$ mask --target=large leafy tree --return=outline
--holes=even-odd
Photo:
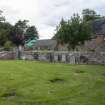
[[[105,18],[101,16],[96,13],[97,12],[91,9],[85,9],[82,11],[83,19],[83,20],[88,22],[89,21],[93,21],[97,19],[103,18]]]
[[[26,41],[33,38],[34,37],[38,38],[38,32],[35,26],[29,26],[27,23],[29,22],[26,20],[21,21],[23,20],[19,20],[14,26],[12,32],[13,36],[12,37],[12,41],[15,45],[19,46],[20,45],[24,45],[25,44],[25,40]]]
[[[11,39],[14,44],[18,46],[20,45],[24,45],[24,35],[26,30],[28,26],[27,23],[29,21],[25,20],[21,21],[23,20],[19,20],[14,26],[12,30],[12,35]]]
[[[5,42],[9,40],[11,36],[12,25],[7,22],[3,23],[4,22],[0,22],[0,45],[3,46]]]
[[[76,15],[75,13],[73,17],[71,17],[71,18],[68,22],[69,29],[67,39],[68,40],[64,42],[67,42],[69,50],[70,49],[75,49],[75,47],[82,41],[77,38],[82,36],[80,36],[80,31],[81,29],[80,28],[81,20],[78,14]]]
[[[5,17],[3,16],[2,15],[3,12],[0,10],[0,46],[3,46],[4,44],[9,38],[12,25],[7,22],[5,22]]]
[[[17,46],[22,45],[24,45],[26,37],[29,36],[28,39],[32,38],[33,37],[37,37],[38,39],[38,34],[37,30],[35,26],[29,26],[27,23],[29,22],[26,20],[19,20],[14,26],[12,25],[8,22],[6,22],[5,18],[2,14],[2,12],[0,9],[0,46],[3,46],[8,44],[8,42],[11,43],[11,42]]]
[[[2,16],[3,11],[0,10],[0,22],[5,22],[5,18],[6,17]]]
[[[82,20],[78,14],[74,14],[71,18],[71,19],[66,22],[63,20],[61,20],[60,25],[57,27],[57,31],[55,37],[56,38],[58,42],[63,43],[68,45],[68,49],[70,50],[71,49],[75,49],[77,45],[80,45],[84,43],[85,41],[90,39],[93,32],[92,33],[92,29],[89,24],[89,23]]]
[[[23,35],[25,32],[28,26],[28,24],[27,26],[28,20],[22,20],[24,21],[20,20],[14,25],[14,29],[16,30],[14,30],[16,35]]]
[[[25,33],[25,38],[26,40],[36,37],[37,39],[38,37],[39,39],[38,32],[35,26],[31,26],[29,27],[28,27]]]
[[[62,44],[63,45],[67,39],[66,38],[68,37],[65,37],[69,34],[68,33],[67,29],[69,28],[67,22],[62,18],[61,22],[60,23],[57,27],[56,29],[57,33],[55,34],[54,39],[56,39],[58,43],[58,44]]]

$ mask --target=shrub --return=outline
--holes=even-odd
[[[4,48],[7,52],[8,51],[10,50],[12,46],[12,42],[11,41],[7,41],[6,43],[5,41]]]

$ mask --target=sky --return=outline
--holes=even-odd
[[[41,39],[49,39],[53,37],[54,36],[56,27],[59,23],[62,18],[67,19],[65,20],[70,19],[70,18],[73,14],[74,13],[79,13],[79,15],[82,11],[82,10],[87,8],[94,9],[98,14],[105,15],[105,0],[0,0],[0,10],[4,11],[3,12],[3,15],[6,17],[7,21],[13,23],[11,24],[15,24],[19,19],[25,20],[23,19],[31,21],[29,23],[30,25],[34,25],[36,26],[39,33],[40,40]]]

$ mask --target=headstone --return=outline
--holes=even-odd
[[[70,58],[69,54],[66,54],[66,63],[70,63]]]
[[[64,54],[62,54],[62,62],[66,62],[66,55]]]
[[[58,62],[61,62],[62,60],[62,55],[60,54],[58,54]]]
[[[57,62],[58,62],[58,58],[57,54],[54,54],[54,61]]]
[[[75,64],[75,56],[72,54],[68,55],[70,56],[70,64]]]

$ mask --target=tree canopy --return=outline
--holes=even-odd
[[[27,39],[26,36],[26,35],[29,36],[33,36],[38,38],[38,32],[35,26],[32,26],[28,25],[28,20],[20,20],[15,23],[15,25],[13,25],[5,20],[5,18],[6,17],[2,16],[2,13],[4,12],[0,11],[0,46],[3,46],[9,43],[6,42],[10,42],[9,41],[13,44],[17,46],[21,45],[20,44],[24,45],[25,40]],[[27,37],[30,38],[32,37]]]
[[[98,15],[97,12],[91,9],[85,9],[82,11],[83,19],[83,20],[88,22],[89,21],[93,21],[97,19],[101,19],[105,17],[104,16]]]
[[[32,26],[28,27],[25,33],[26,40],[27,40],[34,37],[39,38],[38,33],[38,32],[35,26]]]
[[[56,32],[55,37],[58,43],[63,44],[67,44],[68,46],[69,51],[71,49],[75,49],[76,47],[77,46],[83,44],[84,44],[85,41],[90,39],[93,34],[92,28],[91,27],[89,23],[89,22],[83,20],[78,14],[74,14],[68,21],[65,21],[63,18],[60,23],[57,27],[57,28]]]

